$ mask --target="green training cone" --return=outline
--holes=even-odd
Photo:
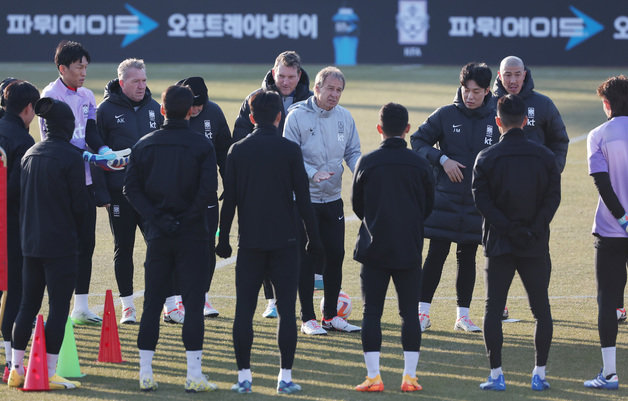
[[[84,376],[86,375],[81,373],[80,368],[76,343],[73,331],[73,325],[70,317],[68,317],[65,328],[65,332],[63,341],[59,355],[56,372],[59,376],[67,378],[75,378]]]

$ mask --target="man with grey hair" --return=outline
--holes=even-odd
[[[141,137],[161,127],[163,120],[159,103],[152,99],[151,93],[146,84],[147,80],[145,64],[141,59],[129,58],[120,63],[117,70],[118,78],[110,81],[105,87],[104,100],[97,108],[97,126],[105,144],[115,151],[132,147]],[[105,179],[98,189],[103,199],[107,199],[109,220],[114,240],[114,269],[122,305],[122,315],[119,323],[136,323],[136,311],[133,301],[133,278],[134,274],[133,255],[136,227],[142,228],[140,216],[128,202],[122,193],[124,178],[126,170],[104,171]]]
[[[311,260],[306,256],[302,261],[299,289],[302,322],[301,331],[306,334],[315,335],[326,334],[326,329],[344,332],[358,332],[361,328],[350,324],[337,314],[337,302],[342,280],[342,264],[344,256],[344,234],[345,230],[343,202],[341,196],[343,159],[353,173],[357,160],[361,155],[359,138],[355,123],[349,111],[338,104],[345,86],[345,77],[337,67],[324,67],[316,76],[313,96],[290,107],[283,133],[284,137],[300,145],[310,186],[310,195],[320,232],[326,259],[323,270],[324,292],[324,307],[322,325],[317,324],[313,306],[313,268]]]
[[[565,126],[557,108],[549,97],[535,91],[531,72],[524,64],[523,60],[516,56],[507,56],[501,62],[497,77],[493,86],[493,103],[496,107],[498,99],[507,94],[517,95],[524,101],[526,108],[527,124],[522,128],[527,139],[545,146],[554,154],[558,168],[561,173],[565,167],[569,141]],[[548,252],[546,262],[551,273],[551,260]],[[508,318],[508,309],[504,308],[503,319]]]

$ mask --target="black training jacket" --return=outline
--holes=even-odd
[[[527,138],[537,143],[544,145],[554,153],[556,162],[561,173],[564,170],[569,141],[565,126],[558,110],[550,98],[535,91],[533,78],[530,70],[526,68],[526,76],[521,90],[518,95],[523,99],[527,108],[528,124],[523,128]],[[500,97],[504,96],[507,92],[498,76],[495,81],[493,87],[493,103],[494,107]]]
[[[252,132],[254,127],[249,118],[250,113],[249,100],[254,91],[246,97],[241,106],[239,114],[235,122],[233,133],[233,142],[237,142]],[[301,76],[295,90],[294,99],[293,104],[300,101],[305,100],[314,94],[309,88],[309,77],[305,70],[301,69]],[[261,89],[268,91],[275,91],[279,93],[272,75],[272,70],[269,70],[262,82]],[[282,136],[287,110],[282,109],[281,120],[278,127],[277,134]]]
[[[481,217],[475,206],[471,192],[472,168],[478,152],[499,140],[499,132],[495,122],[495,112],[491,105],[491,93],[487,94],[482,105],[474,110],[466,108],[459,88],[454,99],[453,104],[441,107],[431,114],[411,137],[412,149],[429,161],[432,166],[436,183],[434,209],[425,222],[425,237],[446,240],[458,243],[472,243],[479,244],[481,240]],[[461,169],[463,177],[462,183],[455,183],[450,180],[440,163],[440,158],[443,154],[467,167]]]
[[[125,178],[123,192],[129,202],[145,220],[145,235],[147,240],[164,237],[155,223],[155,219],[166,212],[179,220],[180,226],[177,236],[199,239],[209,239],[209,234],[206,219],[207,205],[217,204],[217,174],[215,153],[211,142],[191,129],[187,120],[167,120],[166,119],[162,128],[145,136],[133,147]]]
[[[223,112],[217,104],[209,100],[205,102],[201,112],[195,117],[190,118],[190,128],[193,130],[203,134],[206,138],[211,140],[214,146],[218,166],[221,177],[224,179],[225,169],[225,165],[227,153],[232,142],[231,133]]]
[[[409,269],[421,267],[423,240],[423,221],[431,214],[434,198],[434,182],[430,166],[425,159],[407,148],[405,140],[401,138],[388,138],[381,144],[380,148],[362,156],[357,163],[353,180],[352,195],[352,206],[361,223],[354,252],[354,259],[370,267],[393,269]]]
[[[546,255],[548,251],[549,225],[559,205],[561,195],[559,171],[553,155],[546,147],[527,139],[521,129],[512,129],[502,136],[498,143],[480,152],[477,157],[473,172],[473,196],[478,209],[483,217],[483,243],[485,256],[497,256],[511,253],[517,256],[538,257]],[[521,248],[512,242],[512,236],[517,234],[517,228],[527,228],[534,236],[528,247]]]

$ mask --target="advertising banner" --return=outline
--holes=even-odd
[[[307,63],[348,65],[359,64],[461,64],[474,60],[496,63],[506,55],[514,54],[535,65],[623,65],[628,61],[628,7],[622,2],[607,0],[593,2],[589,0],[529,0],[522,2],[455,0],[329,0],[314,2],[275,0],[202,1],[114,0],[100,2],[68,0],[53,2],[40,0],[5,3],[0,11],[0,61],[51,61],[56,43],[64,39],[79,41],[89,49],[94,61],[116,62],[128,57],[141,57],[152,62],[269,63],[282,50],[296,50]]]

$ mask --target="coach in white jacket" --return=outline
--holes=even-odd
[[[314,95],[305,100],[291,106],[284,127],[284,137],[299,144],[302,150],[305,168],[309,178],[311,199],[318,223],[325,252],[326,261],[323,272],[325,301],[323,313],[322,326],[317,323],[313,305],[313,267],[311,261],[306,258],[302,261],[299,295],[301,302],[302,331],[306,334],[326,334],[326,329],[347,332],[358,332],[360,328],[350,324],[337,315],[337,300],[342,280],[342,264],[344,256],[344,211],[341,196],[343,158],[353,173],[357,161],[361,154],[359,138],[351,113],[337,104],[345,87],[345,79],[343,73],[335,67],[327,67],[318,72],[315,80]]]

